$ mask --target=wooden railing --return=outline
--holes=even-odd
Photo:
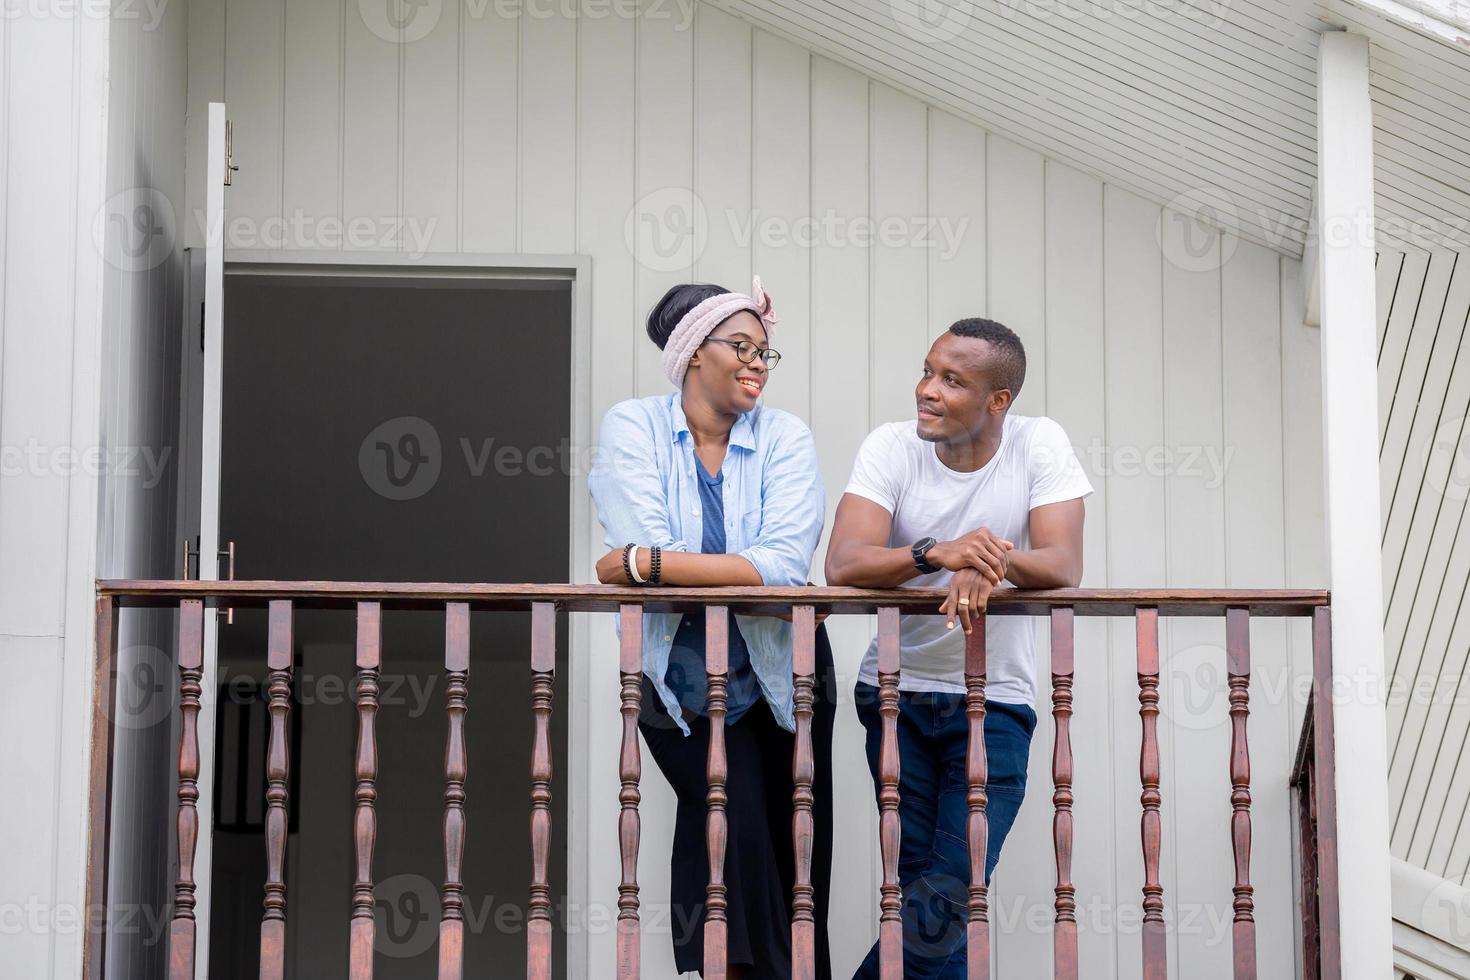
[[[1330,618],[1325,607],[1313,617],[1313,685],[1308,700],[1291,779],[1298,809],[1299,879],[1302,896],[1302,980],[1336,980],[1340,975],[1340,945],[1338,895],[1338,858],[1336,842],[1336,812],[1334,727],[1330,682],[1331,662]]]
[[[711,738],[708,757],[708,883],[703,975],[710,980],[726,976],[726,764],[724,738],[728,611],[790,614],[794,626],[793,677],[796,724],[792,834],[797,863],[792,902],[793,977],[811,980],[816,968],[812,862],[814,634],[817,614],[878,614],[879,655],[881,884],[879,934],[883,978],[902,977],[901,890],[899,880],[899,614],[934,612],[944,595],[930,590],[881,591],[840,588],[628,588],[568,585],[228,581],[106,581],[98,582],[89,908],[105,907],[117,626],[120,607],[177,607],[180,711],[177,806],[178,870],[170,935],[170,977],[193,978],[196,937],[193,858],[198,837],[199,703],[202,686],[203,617],[208,609],[266,607],[270,742],[267,761],[266,879],[260,937],[261,977],[284,976],[288,909],[284,871],[289,774],[286,735],[293,674],[292,627],[295,608],[357,609],[357,728],[353,830],[355,864],[348,957],[353,979],[373,976],[377,753],[376,728],[381,612],[405,608],[445,612],[444,670],[447,676],[439,978],[463,977],[467,753],[463,723],[469,683],[469,613],[484,610],[532,611],[529,668],[534,737],[530,765],[532,873],[529,885],[527,980],[550,980],[553,948],[548,862],[551,855],[553,771],[550,733],[557,611],[619,614],[622,733],[618,833],[623,871],[617,901],[616,977],[638,977],[640,970],[638,857],[641,761],[639,739],[642,612],[705,612]],[[1078,933],[1072,867],[1073,821],[1071,729],[1075,616],[1134,617],[1141,732],[1140,789],[1144,978],[1166,978],[1165,892],[1158,873],[1163,829],[1159,740],[1159,617],[1225,617],[1231,727],[1229,821],[1235,864],[1232,940],[1236,978],[1257,977],[1251,855],[1251,787],[1248,739],[1251,616],[1312,618],[1313,693],[1294,779],[1301,807],[1304,975],[1337,979],[1337,894],[1328,595],[1320,591],[1074,590],[996,592],[986,614],[1046,616],[1051,620],[1055,887],[1053,927],[1056,977],[1078,978]],[[988,977],[990,936],[986,884],[985,630],[976,628],[967,642],[965,666],[968,725],[969,978]],[[87,977],[102,978],[104,936],[89,935]]]

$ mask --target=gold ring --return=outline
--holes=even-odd
[[[960,605],[966,605],[970,604],[970,600],[967,596],[963,596],[958,599]]]

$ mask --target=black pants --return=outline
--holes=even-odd
[[[795,737],[778,725],[763,699],[726,730],[728,831],[725,861],[727,892],[728,964],[745,966],[748,980],[788,980],[791,976],[791,901],[796,869],[792,836],[792,762]],[[671,924],[676,966],[681,973],[702,970],[708,855],[705,838],[709,718],[689,718],[691,733],[687,737],[671,722],[657,698],[644,702],[640,727],[654,760],[677,794],[677,810],[671,862]],[[827,921],[830,893],[833,828],[832,793],[832,739],[836,705],[832,652],[824,626],[816,632],[816,680],[812,736],[815,764],[813,789],[815,836],[812,866],[818,980],[831,978]]]

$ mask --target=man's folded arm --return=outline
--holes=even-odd
[[[1010,551],[1006,579],[1017,588],[1039,589],[1076,587],[1081,583],[1083,568],[1083,546],[1084,500],[1078,498],[1046,504],[1033,508],[1029,513],[1029,549]]]
[[[825,562],[827,585],[875,588],[896,588],[918,575],[909,547],[892,548],[887,545],[892,527],[892,514],[878,503],[854,493],[845,493],[839,501]]]

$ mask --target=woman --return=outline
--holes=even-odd
[[[661,350],[664,373],[676,390],[670,394],[626,401],[611,409],[603,421],[598,456],[588,482],[611,550],[596,564],[601,583],[701,586],[805,585],[824,517],[823,490],[810,431],[796,416],[758,403],[779,354],[768,347],[776,317],[757,277],[750,297],[705,283],[674,286],[648,316],[647,334]],[[726,865],[729,977],[755,980],[791,977],[790,910],[795,873],[792,838],[792,626],[780,618],[731,614],[728,631],[729,684],[726,722],[728,839]],[[672,859],[672,926],[676,966],[682,972],[701,971],[708,864],[705,833],[709,720],[706,709],[705,616],[652,613],[643,617],[641,730],[654,759],[678,796]],[[831,649],[823,626],[816,636],[815,781],[813,877],[819,978],[831,977],[826,924],[831,866],[831,741],[836,702]]]

